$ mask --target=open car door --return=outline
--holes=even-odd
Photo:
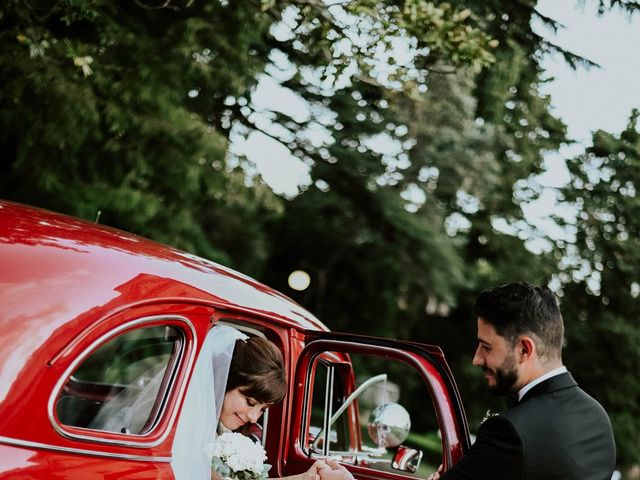
[[[416,343],[330,332],[305,332],[305,346],[301,352],[296,366],[289,436],[290,441],[283,473],[287,475],[304,471],[317,459],[330,457],[343,464],[358,479],[425,478],[441,464],[447,469],[456,462],[469,447],[469,432],[459,392],[440,348]]]

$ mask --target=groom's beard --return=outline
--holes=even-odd
[[[512,354],[504,361],[502,365],[494,370],[483,366],[483,371],[488,371],[494,374],[495,381],[495,385],[490,385],[488,386],[490,393],[497,396],[501,396],[510,394],[514,385],[518,378],[518,374],[515,363],[515,359]]]

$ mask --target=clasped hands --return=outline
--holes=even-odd
[[[331,459],[328,458],[324,460],[317,460],[312,466],[304,475],[304,480],[354,480],[353,475],[343,466]]]

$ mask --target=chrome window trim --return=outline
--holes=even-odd
[[[72,362],[59,379],[54,388],[48,402],[47,411],[50,422],[56,432],[62,436],[68,438],[99,443],[139,448],[152,447],[156,446],[163,442],[169,434],[179,408],[175,408],[170,418],[166,431],[157,439],[153,441],[145,441],[144,438],[149,436],[150,431],[143,435],[128,434],[128,436],[139,436],[142,440],[100,438],[96,435],[88,435],[73,433],[66,430],[64,425],[57,422],[54,413],[56,401],[64,385],[71,374],[95,349],[109,339],[114,338],[125,330],[160,320],[171,320],[183,322],[189,329],[193,338],[193,343],[197,345],[197,335],[194,327],[190,320],[185,317],[177,315],[156,315],[138,319],[125,323],[101,336],[93,342]],[[191,354],[187,361],[187,372],[190,372],[195,358],[196,348],[192,348]],[[184,380],[179,390],[177,403],[180,404],[185,392],[188,382]],[[89,432],[104,433],[102,430],[82,429]],[[158,415],[158,419],[163,415],[166,408],[166,403]],[[184,356],[184,351],[179,355]],[[107,432],[116,434],[118,432]]]
[[[308,428],[307,423],[310,419],[312,406],[311,404],[313,400],[311,393],[311,380],[312,372],[318,368],[318,365],[323,362],[316,362],[317,357],[319,357],[322,352],[316,352],[309,358],[309,365],[305,374],[305,383],[304,387],[302,420],[300,430],[300,439],[306,438]],[[299,446],[305,454],[310,458],[312,457],[313,453],[311,448],[306,448],[307,446],[303,444]],[[322,364],[328,369],[331,365]]]
[[[104,457],[136,461],[170,463],[173,457],[158,457],[137,455],[123,454],[75,448],[57,446],[48,444],[23,440],[4,436],[0,436],[0,443],[21,447],[49,450],[58,452],[78,454],[83,455]]]
[[[323,456],[326,457],[329,455],[331,439],[331,433],[330,428],[331,424],[333,401],[334,389],[335,365],[330,365],[328,369],[327,382],[325,386],[324,408],[323,429]]]

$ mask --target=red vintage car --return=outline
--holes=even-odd
[[[469,434],[459,394],[440,348],[434,346],[330,332],[317,318],[284,295],[226,267],[131,234],[50,212],[9,202],[0,202],[0,465],[0,479],[181,479],[173,467],[185,450],[201,448],[193,439],[176,432],[184,413],[197,407],[188,404],[188,392],[199,387],[193,369],[214,325],[230,324],[250,335],[261,335],[276,343],[284,355],[289,386],[285,401],[270,408],[261,420],[259,436],[267,452],[271,478],[305,471],[317,457],[330,456],[342,462],[358,479],[401,479],[421,477],[441,463],[447,468],[458,460],[469,445]],[[136,407],[135,421],[124,422],[111,406],[124,399]],[[419,410],[409,412],[400,405],[409,398],[421,398]]]

